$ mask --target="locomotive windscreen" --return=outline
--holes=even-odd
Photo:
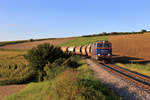
[[[105,44],[101,43],[99,43],[98,42],[97,47],[109,47],[109,44],[103,43]]]

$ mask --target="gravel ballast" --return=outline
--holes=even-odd
[[[136,85],[112,73],[109,73],[111,72],[105,70],[104,68],[103,70],[103,65],[102,65],[98,63],[96,63],[89,59],[86,59],[86,61],[92,68],[96,74],[96,75],[100,80],[102,82],[107,85],[116,92],[119,96],[123,97],[123,99],[128,100],[150,100],[150,92],[147,91],[140,87],[139,87]]]

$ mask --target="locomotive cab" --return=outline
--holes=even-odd
[[[91,46],[92,50],[91,48],[92,58],[93,58],[97,60],[104,60],[105,61],[106,60],[110,62],[111,61],[112,53],[112,44],[108,41],[97,41],[96,43],[92,44],[92,48]]]

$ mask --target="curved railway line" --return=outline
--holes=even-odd
[[[142,88],[148,92],[150,93],[150,78],[140,74],[133,72],[132,72],[128,70],[117,66],[112,64],[106,64],[99,61],[97,61],[93,59],[91,60],[96,63],[102,64],[104,69],[116,75],[117,75],[126,80],[133,83],[138,86]]]

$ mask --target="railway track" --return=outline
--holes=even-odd
[[[144,89],[150,93],[150,78],[140,74],[133,72],[132,72],[128,70],[117,66],[112,64],[105,64],[101,62],[95,60],[91,60],[94,61],[96,63],[103,65],[103,68],[108,71],[121,77],[124,79],[129,81],[140,87]]]

